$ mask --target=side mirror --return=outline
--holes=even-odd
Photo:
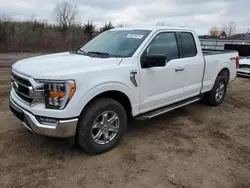
[[[167,59],[165,55],[145,55],[147,56],[142,56],[141,59],[141,64],[142,68],[158,67],[162,67],[166,65],[166,61]]]

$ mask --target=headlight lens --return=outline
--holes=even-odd
[[[76,88],[75,82],[73,81],[39,81],[40,83],[43,82],[44,84],[45,103],[45,107],[47,108],[54,109],[61,109],[65,108],[68,103],[73,96],[75,92]]]

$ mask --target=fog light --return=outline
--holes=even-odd
[[[56,119],[45,117],[37,117],[37,121],[38,119],[39,123],[49,125],[53,125],[57,123],[59,121]]]

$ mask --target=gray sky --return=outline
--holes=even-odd
[[[103,26],[107,21],[111,20],[115,25],[121,23],[126,23],[134,25],[140,25],[151,26],[155,25],[158,21],[163,22],[167,25],[172,26],[182,26],[189,27],[195,30],[200,34],[206,34],[211,26],[217,26],[221,27],[224,24],[233,21],[237,23],[237,32],[246,32],[248,28],[250,28],[250,0],[204,0],[206,1],[198,0],[68,0],[68,2],[78,7],[79,13],[77,20],[80,23],[90,20],[94,22],[97,26]],[[34,18],[38,20],[45,21],[53,23],[54,19],[52,13],[52,11],[56,3],[61,2],[60,0],[2,0],[0,4],[0,13],[4,13],[16,20],[24,20]]]

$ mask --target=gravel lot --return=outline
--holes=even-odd
[[[146,187],[163,188],[209,188],[213,187],[228,188],[250,188],[250,124],[249,120],[250,108],[250,79],[238,78],[229,86],[227,97],[220,107],[209,107],[199,103],[193,104],[149,121],[136,121],[130,124],[125,136],[117,148],[107,153],[97,156],[88,155],[78,147],[71,144],[71,139],[55,139],[42,137],[31,133],[15,120],[9,110],[8,102],[10,79],[10,65],[18,59],[32,55],[33,54],[0,54],[0,157],[0,188],[11,187],[63,187],[67,188],[86,187],[142,188]]]

